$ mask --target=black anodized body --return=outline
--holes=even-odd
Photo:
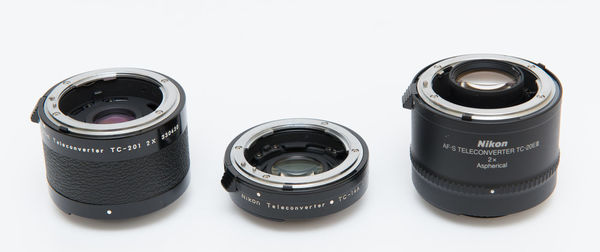
[[[468,118],[461,118],[443,113],[425,103],[419,95],[415,87],[417,78],[413,82],[404,97],[404,107],[412,110],[412,139],[410,153],[413,166],[412,175],[414,186],[424,199],[436,207],[452,213],[480,217],[493,217],[502,216],[524,210],[537,205],[550,196],[556,184],[556,173],[559,160],[559,135],[561,99],[562,90],[557,79],[540,64],[539,67],[543,69],[555,79],[558,86],[558,93],[546,107],[530,115],[511,119],[487,121]]]
[[[275,188],[257,183],[242,176],[234,167],[231,162],[230,156],[233,145],[243,133],[232,141],[226,150],[224,164],[225,171],[221,182],[232,200],[237,206],[251,214],[264,218],[277,221],[306,219],[329,215],[340,211],[350,206],[362,197],[368,187],[368,148],[363,139],[356,133],[347,129],[358,138],[363,147],[363,157],[355,171],[343,178],[326,185],[304,189],[288,189]]]
[[[182,87],[173,80],[169,79],[179,90],[181,98],[175,112],[156,125],[126,135],[108,136],[92,136],[73,133],[67,128],[54,124],[46,115],[43,110],[48,92],[40,99],[32,115],[32,121],[40,122],[46,166],[46,171],[51,197],[57,206],[66,213],[94,219],[119,219],[140,216],[165,207],[181,196],[189,184],[189,159],[187,129],[185,110],[185,95]]]

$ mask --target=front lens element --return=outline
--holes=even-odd
[[[93,123],[100,124],[107,124],[120,123],[130,121],[135,119],[136,118],[133,112],[123,109],[111,109],[113,110],[104,111],[95,116]]]
[[[323,164],[316,160],[311,158],[300,156],[293,156],[284,158],[276,162],[271,168],[271,173],[275,175],[284,176],[308,176],[318,174],[323,172]]]
[[[516,78],[506,73],[501,71],[491,70],[476,70],[463,73],[457,77],[457,82],[459,82],[462,87],[471,89],[480,90],[497,90],[509,88],[516,84]]]

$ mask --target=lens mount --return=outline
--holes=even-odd
[[[231,161],[236,170],[245,177],[257,183],[263,184],[269,187],[294,189],[295,188],[310,188],[325,185],[333,182],[355,171],[358,166],[363,155],[363,146],[357,138],[342,126],[325,121],[310,119],[286,119],[265,123],[251,129],[243,134],[234,144],[234,148],[231,152]],[[244,155],[245,151],[258,139],[286,129],[307,129],[320,131],[337,137],[344,145],[345,150],[348,154],[345,160],[337,166],[325,172],[311,176],[289,177],[291,176],[279,176],[267,173],[251,165]]]
[[[326,215],[344,209],[360,198],[366,189],[366,170],[368,155],[368,149],[360,136],[341,125],[327,121],[314,119],[283,119],[262,124],[254,127],[241,134],[232,141],[226,152],[225,159],[225,173],[222,180],[223,187],[231,193],[231,198],[238,206],[251,213],[265,218],[277,220],[300,219]],[[282,169],[290,169],[298,173],[288,172],[282,172]]]
[[[175,112],[181,98],[177,88],[170,79],[163,75],[152,71],[134,68],[111,68],[92,71],[76,75],[61,82],[48,94],[47,100],[44,104],[44,113],[54,124],[68,129],[72,132],[84,135],[97,136],[109,136],[126,134],[138,131],[145,128],[152,127]],[[128,78],[145,81],[159,89],[162,96],[160,103],[153,112],[136,119],[120,123],[100,124],[84,122],[73,118],[61,110],[60,101],[70,91],[79,87],[83,87],[92,83],[100,81],[111,81],[119,78]]]
[[[425,69],[418,77],[416,88],[422,100],[432,107],[446,114],[460,118],[467,117],[477,120],[501,120],[522,117],[532,114],[542,109],[553,100],[553,97],[557,94],[557,90],[554,79],[537,65],[525,60],[510,56],[490,54],[475,54],[471,55],[465,55],[449,58],[438,62]],[[458,72],[454,69],[466,66],[464,62],[480,62],[479,70],[480,69],[501,69],[505,72],[516,75],[517,84],[523,82],[523,77],[518,73],[524,69],[536,77],[535,85],[537,90],[532,96],[532,98],[522,103],[511,106],[501,106],[497,108],[480,108],[472,106],[467,106],[451,101],[438,91],[435,90],[434,86],[436,77],[448,72],[450,72],[450,81],[453,81],[455,87],[461,86],[456,81],[458,75],[468,69]],[[506,91],[514,90],[518,87],[511,87],[498,94],[498,90],[494,91],[487,91],[490,96],[503,98],[502,97]],[[486,91],[478,91],[470,91],[473,98],[486,93]],[[511,69],[509,65],[516,65],[521,69]],[[495,61],[496,65],[492,68],[489,63]],[[483,62],[487,62],[488,66],[481,66]],[[469,92],[468,89],[462,88],[464,92]],[[473,92],[479,93],[474,95]]]

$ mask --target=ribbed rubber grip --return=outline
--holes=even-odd
[[[460,194],[477,195],[489,195],[492,189],[495,195],[502,194],[508,194],[517,193],[533,189],[550,180],[557,170],[558,164],[558,160],[541,174],[529,179],[512,183],[497,185],[490,185],[484,186],[454,182],[439,176],[430,171],[414,160],[411,154],[411,159],[413,166],[413,170],[423,179],[440,188]]]

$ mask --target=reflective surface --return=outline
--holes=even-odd
[[[93,123],[100,124],[107,124],[120,123],[130,121],[135,119],[134,113],[124,109],[120,109],[114,110],[115,109],[111,110],[105,111],[96,115],[94,120]]]
[[[318,161],[314,159],[308,157],[298,156],[293,156],[284,158],[278,161],[272,166],[271,171],[272,174],[282,176],[308,176],[316,174],[323,172],[323,165]]]
[[[463,88],[479,90],[495,90],[506,89],[511,87],[516,84],[516,78],[505,72],[489,69],[491,70],[478,70],[466,72],[458,76],[457,81]]]

